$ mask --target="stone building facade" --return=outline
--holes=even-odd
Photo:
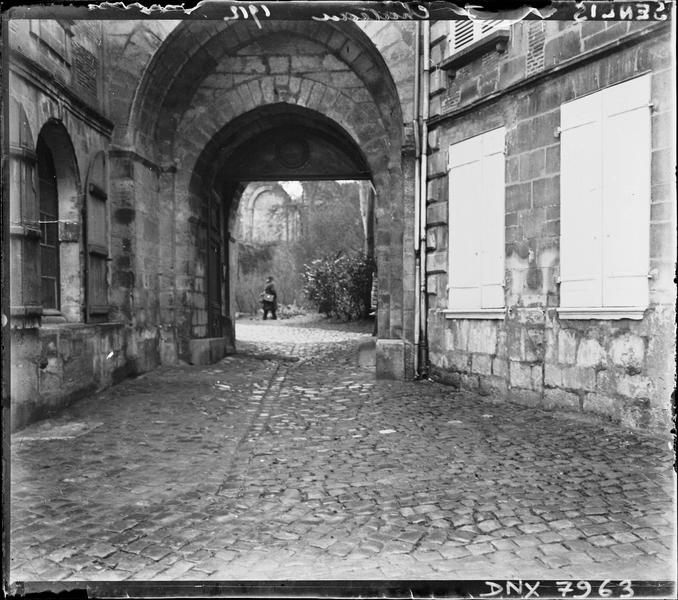
[[[398,378],[428,375],[493,397],[537,406],[602,414],[628,426],[661,428],[670,421],[670,394],[673,389],[675,222],[671,173],[673,169],[670,34],[667,24],[534,21],[456,31],[454,22],[372,21],[357,22],[115,19],[103,20],[9,19],[10,189],[12,408],[13,428],[47,415],[77,397],[162,364],[211,362],[234,350],[235,219],[247,182],[317,179],[370,180],[374,194],[375,248],[379,280],[377,376]],[[646,230],[647,258],[646,296],[630,307],[564,305],[563,250],[576,231],[576,202],[564,210],[565,162],[578,158],[563,147],[573,134],[563,123],[563,111],[576,117],[580,100],[618,85],[632,85],[640,107],[645,102],[648,131]],[[469,185],[471,163],[490,174],[480,196],[488,218],[477,257],[464,246],[463,224],[473,217],[455,192]],[[422,153],[427,159],[425,210],[418,220],[417,186]],[[421,248],[415,221],[424,224],[425,252]],[[423,105],[429,112],[425,139],[421,135]],[[419,348],[428,347],[428,361],[416,359]],[[424,292],[424,305],[417,304],[418,283]],[[577,252],[569,249],[570,264],[577,265]],[[471,263],[485,266],[474,275]]]
[[[248,181],[324,179],[371,180],[382,225],[378,242],[381,264],[380,338],[402,358],[394,373],[402,377],[408,313],[404,298],[412,295],[412,282],[403,278],[403,265],[412,262],[413,247],[404,243],[412,227],[408,189],[414,154],[405,127],[413,121],[414,23],[318,23],[311,21],[269,21],[263,27],[250,20],[67,20],[10,18],[8,90],[12,107],[11,130],[11,281],[12,427],[46,416],[71,400],[127,376],[181,360],[197,363],[211,362],[234,350],[234,290],[237,285],[233,229],[240,199]]]
[[[672,184],[675,156],[670,132],[675,130],[669,23],[532,21],[485,33],[455,53],[452,22],[436,22],[431,29],[432,84],[428,181],[427,256],[429,350],[432,376],[481,394],[538,407],[598,414],[628,426],[670,428],[675,359],[675,189]],[[473,261],[463,243],[463,228],[475,226],[463,212],[466,161],[474,160],[468,140],[489,144],[488,131],[499,135],[497,189],[486,191],[494,204],[485,208],[479,229],[491,237],[476,244],[489,255],[472,264],[489,275],[469,284],[465,265],[454,260]],[[481,151],[477,162],[487,178],[494,175],[492,158]],[[464,298],[465,285],[479,286],[477,298]],[[500,291],[493,299],[493,285]]]

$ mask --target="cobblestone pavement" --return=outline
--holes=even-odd
[[[239,353],[211,366],[162,368],[74,404],[60,418],[22,429],[12,439],[11,581],[102,580],[218,580],[409,578],[457,579],[496,578],[546,578],[675,579],[672,449],[668,441],[573,420],[520,406],[495,403],[430,382],[376,382],[372,369],[359,367],[357,348],[373,339],[365,332],[322,329],[319,324],[238,322]]]

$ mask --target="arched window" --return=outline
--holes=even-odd
[[[41,134],[36,147],[39,188],[39,220],[41,232],[40,249],[41,279],[41,302],[44,309],[51,309],[60,310],[60,277],[59,240],[59,203],[56,172],[53,155]]]
[[[36,165],[40,235],[40,257],[38,273],[43,314],[43,323],[80,322],[84,318],[82,284],[83,263],[82,232],[82,215],[83,203],[77,161],[70,137],[63,123],[56,119],[49,119],[41,128],[36,146]]]

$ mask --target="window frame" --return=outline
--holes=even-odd
[[[506,126],[501,126],[450,145],[448,152],[448,179],[449,183],[448,206],[448,265],[447,308],[443,312],[448,319],[504,319],[506,315],[505,276],[505,226]],[[489,202],[501,204],[496,209],[494,226],[496,230],[480,240],[489,240],[490,244],[481,242],[478,260],[478,297],[479,305],[470,307],[455,306],[453,289],[467,286],[454,286],[452,261],[457,259],[454,246],[453,219],[452,205],[455,191],[452,181],[452,170],[474,162],[479,162],[480,176],[474,178],[480,187],[481,207],[488,208],[482,199],[488,197],[488,186],[495,186],[496,196],[492,196]],[[453,147],[460,148],[463,143],[470,149],[477,143],[479,159],[453,165]],[[492,282],[491,267],[488,275],[483,274],[487,256],[495,252],[502,263],[494,277],[499,277],[498,281]],[[501,306],[483,305],[483,288],[492,288],[496,295],[501,288]],[[485,170],[490,167],[490,159],[498,155],[501,157],[500,162],[501,168],[496,175],[496,179],[486,176]],[[484,215],[483,221],[488,218],[482,208],[479,212]],[[474,226],[479,226],[480,220],[472,222]],[[480,227],[476,233],[484,230]],[[495,240],[493,236],[501,236]]]
[[[70,67],[72,60],[72,39],[73,33],[69,22],[64,20],[54,19],[31,19],[29,27],[31,34],[38,39],[40,43],[50,50],[48,51],[61,62]]]
[[[52,150],[47,142],[43,137],[39,136],[36,148],[37,164],[36,162],[38,212],[40,231],[40,303],[43,309],[43,315],[61,314],[61,266],[60,219],[59,194],[57,176],[57,171]],[[49,306],[45,304],[43,291],[46,279],[53,280],[54,288],[54,306]],[[43,193],[43,182],[53,188],[55,206],[50,211],[45,205],[46,199]],[[55,272],[45,276],[45,267],[43,259],[43,253],[52,253],[56,267]],[[47,176],[51,175],[54,181],[52,182],[43,179],[41,175],[41,169],[48,169]],[[54,244],[49,244],[50,231],[54,239]],[[51,164],[44,164],[47,160]],[[52,250],[44,250],[48,247]]]
[[[650,238],[651,166],[652,140],[651,101],[651,73],[644,73],[587,94],[569,102],[561,104],[561,122],[564,126],[560,128],[561,158],[561,192],[560,196],[561,208],[559,302],[557,313],[562,319],[583,320],[617,320],[624,319],[641,320],[650,304]],[[608,283],[615,275],[606,270],[606,257],[614,241],[607,241],[610,236],[606,214],[610,214],[610,197],[605,195],[611,188],[604,172],[600,176],[600,188],[597,198],[596,209],[600,211],[600,224],[597,231],[600,242],[599,254],[595,258],[600,264],[599,280],[593,279],[599,288],[600,303],[587,306],[563,305],[563,286],[576,279],[563,276],[563,257],[567,252],[567,245],[563,244],[564,228],[563,221],[569,209],[563,205],[566,200],[567,175],[563,170],[567,165],[566,159],[568,132],[576,129],[579,125],[568,126],[562,121],[563,107],[578,102],[597,102],[601,105],[598,120],[594,122],[600,130],[596,156],[600,157],[602,170],[603,160],[609,140],[604,136],[609,127],[607,120],[617,115],[606,113],[606,101],[610,95],[620,92],[620,86],[627,84],[646,87],[641,93],[646,99],[636,103],[626,110],[615,114],[627,114],[641,109],[645,110],[642,132],[647,134],[647,151],[645,168],[646,188],[640,199],[645,204],[637,204],[636,209],[642,209],[643,232],[641,242],[643,247],[638,250],[644,255],[638,259],[645,262],[645,275],[635,274],[637,279],[642,277],[646,283],[646,289],[642,290],[643,302],[625,305],[605,304],[606,278]],[[633,145],[638,146],[638,136],[631,136]],[[614,170],[614,180],[619,177],[620,169]],[[570,272],[577,274],[576,262],[574,268],[570,266]],[[617,232],[617,237],[624,237],[622,233]]]

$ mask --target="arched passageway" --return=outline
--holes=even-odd
[[[234,341],[234,313],[232,292],[237,286],[237,269],[223,267],[230,265],[235,243],[234,224],[237,210],[246,184],[253,181],[353,179],[365,179],[370,177],[370,172],[360,149],[338,125],[317,111],[283,103],[277,103],[256,108],[231,121],[210,140],[198,159],[189,184],[189,194],[201,216],[198,226],[198,246],[203,245],[202,256],[206,281],[204,285],[207,327],[207,338],[227,337],[232,345]],[[203,330],[200,323],[197,329],[191,332],[193,338],[199,337]]]
[[[403,344],[403,268],[404,196],[403,119],[398,92],[383,57],[363,31],[355,25],[276,21],[259,30],[254,24],[186,21],[174,29],[155,53],[134,96],[125,139],[135,146],[135,152],[155,164],[156,180],[147,186],[138,177],[132,181],[135,210],[145,223],[152,214],[161,239],[165,230],[169,252],[155,250],[154,265],[159,270],[157,294],[147,289],[131,295],[147,302],[146,311],[158,310],[166,358],[212,359],[233,344],[233,277],[231,225],[244,184],[250,181],[333,179],[371,180],[374,188],[377,226],[375,251],[379,277],[379,338]],[[153,252],[147,232],[154,233],[153,225],[135,233],[137,247]],[[133,316],[142,306],[129,306],[130,286],[118,286],[118,297]],[[385,375],[404,376],[404,349],[395,373]],[[150,283],[137,275],[133,288]],[[154,184],[158,195],[147,193]]]

